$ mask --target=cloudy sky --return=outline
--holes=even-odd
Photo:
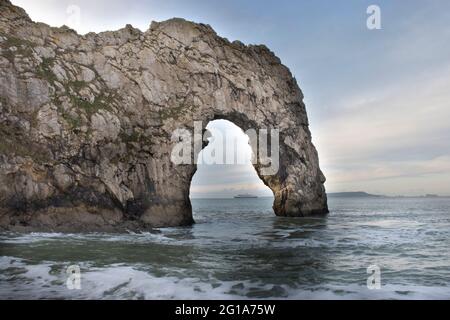
[[[304,93],[314,142],[318,150],[322,168],[327,178],[326,189],[331,192],[364,190],[372,193],[417,195],[425,193],[450,194],[450,0],[421,1],[417,0],[325,1],[271,1],[151,0],[104,1],[78,0],[13,0],[12,2],[26,9],[32,19],[56,26],[68,24],[81,33],[118,29],[129,23],[145,31],[152,20],[161,21],[175,16],[209,24],[222,36],[249,44],[263,43],[270,47],[292,71]],[[242,190],[260,194],[268,194],[249,164],[236,167],[228,166],[203,166],[194,179],[193,196],[232,194]],[[381,10],[381,30],[369,30],[366,26],[367,6],[377,4]],[[74,21],[70,19],[70,5],[77,5],[81,10],[80,25],[73,25]],[[218,123],[217,128],[224,130],[229,125]]]

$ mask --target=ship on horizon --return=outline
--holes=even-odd
[[[235,196],[233,197],[235,198],[258,198],[258,196],[249,194],[239,194]]]

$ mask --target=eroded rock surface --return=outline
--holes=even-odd
[[[204,127],[213,119],[228,119],[245,130],[252,128],[278,128],[280,132],[280,169],[275,176],[263,176],[256,165],[260,178],[275,192],[274,212],[282,216],[300,216],[328,212],[324,184],[325,179],[319,168],[317,153],[312,143],[302,94],[290,72],[270,50],[260,45],[246,45],[219,37],[210,26],[177,19],[153,23],[145,33],[129,25],[117,31],[79,35],[68,27],[54,28],[42,23],[33,23],[24,11],[5,0],[0,1],[0,227],[12,229],[60,230],[64,231],[141,229],[150,227],[187,225],[193,222],[189,195],[190,181],[196,169],[196,165],[175,165],[169,160],[174,141],[170,141],[173,130],[181,128],[193,130],[194,120],[202,121]]]

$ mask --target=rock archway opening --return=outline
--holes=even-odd
[[[198,155],[197,164],[197,170],[191,181],[190,192],[190,197],[195,210],[195,201],[203,199],[235,199],[237,205],[247,206],[246,199],[253,199],[264,198],[265,200],[269,199],[272,204],[274,195],[271,189],[265,185],[258,175],[252,163],[252,149],[249,143],[249,137],[242,129],[229,120],[219,119],[208,122],[207,128],[206,141],[207,144]],[[216,201],[214,206],[220,206],[223,201]]]

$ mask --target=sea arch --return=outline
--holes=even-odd
[[[279,133],[279,167],[276,173],[264,176],[261,166],[255,165],[257,173],[274,194],[274,212],[280,216],[302,216],[328,212],[324,184],[325,178],[320,169],[317,152],[311,141],[303,95],[289,69],[264,45],[245,45],[238,41],[231,42],[218,36],[210,26],[177,19],[154,22],[145,33],[129,25],[120,30],[81,35],[66,27],[56,28],[33,22],[23,10],[6,1],[0,3],[2,42],[0,73],[1,140],[0,157],[0,226],[7,228],[22,227],[52,230],[99,230],[144,228],[193,224],[189,191],[192,177],[196,169],[195,163],[178,165],[171,162],[171,154],[176,142],[172,140],[173,132],[181,128],[193,133],[195,123],[201,121],[203,130],[211,120],[224,118],[244,129],[276,129]]]

